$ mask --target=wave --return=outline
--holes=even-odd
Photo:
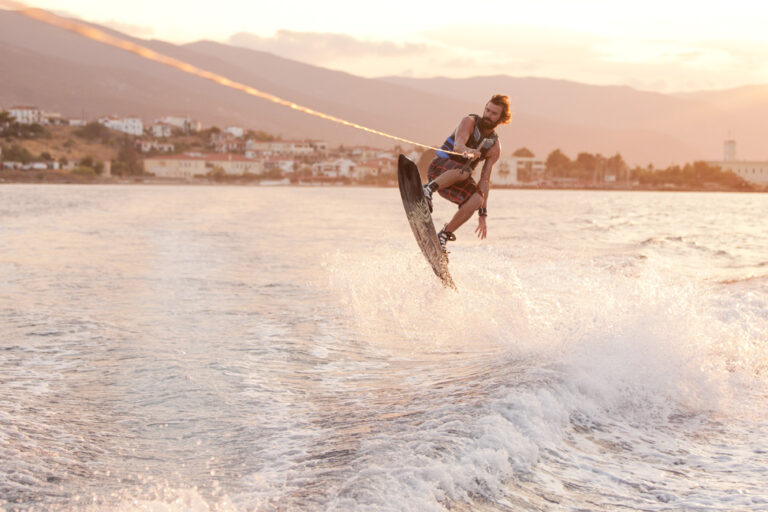
[[[335,505],[346,510],[362,504],[378,509],[435,510],[490,503],[489,510],[510,506],[536,510],[553,505],[582,506],[586,503],[649,509],[715,507],[711,509],[756,508],[766,496],[759,483],[768,473],[753,461],[767,458],[753,450],[728,452],[728,463],[704,463],[696,454],[709,449],[711,443],[728,443],[744,434],[754,420],[765,435],[768,428],[761,420],[768,388],[768,297],[747,314],[733,313],[743,300],[706,283],[676,283],[646,267],[638,273],[608,272],[592,258],[537,262],[514,260],[506,250],[466,247],[451,258],[458,294],[442,289],[417,256],[383,257],[362,263],[338,253],[330,265],[334,285],[353,312],[354,331],[377,349],[402,356],[438,360],[437,368],[450,374],[468,361],[483,361],[475,377],[462,385],[476,389],[471,408],[457,399],[425,413],[417,430],[369,440],[359,465],[368,470],[350,479]],[[740,481],[747,491],[741,499],[713,490],[728,481],[737,486],[732,465],[754,467],[756,472]],[[414,385],[427,386],[430,381],[415,379]],[[700,487],[702,480],[713,485],[707,489]]]

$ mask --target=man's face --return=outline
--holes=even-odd
[[[486,104],[483,116],[481,122],[481,128],[491,129],[495,128],[498,124],[501,118],[503,110],[503,107],[490,102]]]

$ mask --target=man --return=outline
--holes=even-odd
[[[446,140],[440,149],[451,152],[438,151],[428,170],[428,183],[423,186],[424,195],[432,212],[432,193],[436,191],[445,198],[459,206],[459,210],[437,235],[443,251],[447,255],[447,241],[455,241],[454,231],[470,219],[473,213],[478,209],[479,217],[478,226],[475,231],[480,240],[487,236],[487,203],[492,168],[499,158],[501,153],[500,144],[495,129],[498,125],[509,123],[511,116],[509,98],[504,95],[494,95],[486,105],[482,117],[472,114],[463,118],[454,132]],[[473,171],[481,160],[485,161],[477,184],[472,176]]]

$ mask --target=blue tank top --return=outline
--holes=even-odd
[[[480,129],[478,125],[481,118],[475,114],[468,115],[474,119],[474,127],[466,144],[466,146],[472,149],[477,149],[484,138],[481,133]],[[463,164],[467,164],[467,159],[456,155],[452,155],[438,150],[435,155],[440,158],[449,158]],[[454,131],[445,141],[441,147],[442,150],[454,151],[456,131]],[[484,159],[488,149],[483,149],[481,158],[472,164],[473,170],[480,161]],[[488,136],[484,139],[491,139],[495,142],[498,137],[495,130]]]

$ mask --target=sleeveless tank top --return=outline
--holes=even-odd
[[[484,139],[478,125],[481,118],[475,114],[468,115],[474,119],[474,127],[466,144],[466,146],[472,149],[477,149]],[[449,158],[463,164],[467,164],[467,159],[459,156],[449,154],[438,150],[435,155],[440,158]],[[454,131],[445,141],[441,147],[441,149],[450,151],[454,150],[456,132]],[[473,170],[480,161],[486,158],[487,149],[481,150],[482,157],[472,164]],[[484,138],[496,141],[499,137],[494,130],[490,135]]]

